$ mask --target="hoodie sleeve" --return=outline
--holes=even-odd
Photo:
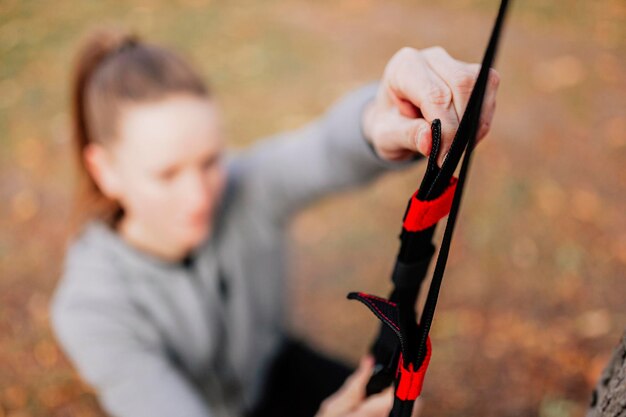
[[[157,332],[128,302],[128,295],[123,286],[116,287],[115,280],[116,271],[109,271],[110,268],[82,263],[69,266],[53,298],[51,306],[51,323],[54,334],[62,349],[82,379],[93,388],[100,404],[109,415],[116,417],[209,417],[213,416],[205,401],[196,388],[173,364],[162,347]]]
[[[302,127],[263,138],[254,145],[231,159],[230,172],[241,179],[246,199],[256,214],[265,215],[277,222],[283,221],[300,208],[326,194],[365,184],[387,171],[404,169],[414,165],[415,161],[423,159],[418,153],[413,160],[397,162],[387,161],[379,157],[366,139],[362,127],[363,111],[368,103],[375,98],[380,81],[373,81],[348,93],[332,104],[325,113]]]

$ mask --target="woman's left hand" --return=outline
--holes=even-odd
[[[391,410],[394,400],[394,392],[392,386],[379,393],[366,398],[366,385],[372,373],[374,365],[374,358],[369,353],[361,358],[359,366],[355,372],[348,377],[340,389],[332,395],[323,401],[315,417],[387,417]],[[415,403],[411,417],[418,417],[421,412],[422,403],[419,397]]]
[[[480,69],[480,64],[467,63],[453,59],[442,47],[433,47],[421,50],[406,47],[399,50],[390,60],[385,69],[383,78],[375,100],[368,104],[363,117],[363,126],[366,138],[371,142],[379,155],[386,160],[401,161],[413,157],[416,152],[429,156],[432,145],[432,137],[430,127],[432,120],[440,118],[442,126],[442,143],[437,163],[441,166],[454,138]],[[491,67],[476,142],[477,143],[488,133],[495,110],[495,100],[500,78],[498,73]]]

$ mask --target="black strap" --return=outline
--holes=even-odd
[[[430,330],[447,261],[451,242],[458,213],[467,174],[469,168],[479,126],[481,112],[488,81],[489,72],[496,54],[497,47],[509,0],[502,0],[497,17],[481,67],[478,77],[451,147],[437,176],[429,192],[437,193],[441,188],[440,194],[447,185],[455,169],[461,154],[465,151],[451,208],[448,218],[426,302],[421,315],[420,326],[420,335],[418,349],[418,361],[422,360],[425,353],[426,341]],[[461,145],[455,146],[458,142]]]
[[[433,276],[425,304],[418,325],[416,318],[415,304],[430,261],[434,252],[432,240],[436,224],[425,229],[416,231],[404,227],[400,235],[401,244],[392,277],[394,288],[388,300],[367,294],[355,292],[348,294],[348,298],[358,300],[367,306],[382,322],[380,331],[372,347],[377,365],[367,387],[367,395],[380,391],[396,380],[396,392],[391,417],[409,417],[415,400],[421,388],[421,380],[412,393],[406,390],[406,383],[401,390],[401,377],[397,372],[400,358],[403,362],[403,368],[411,375],[416,375],[404,365],[410,364],[412,370],[421,372],[418,378],[422,378],[425,367],[421,368],[426,357],[428,336],[433,320],[461,200],[474,146],[489,75],[509,0],[502,0],[499,10],[475,85],[453,141],[440,169],[436,162],[440,152],[441,128],[439,119],[432,122],[433,144],[426,171],[416,197],[422,202],[434,200],[442,195],[449,185],[460,160],[465,152],[455,190]],[[403,224],[414,200],[410,198],[403,220]]]

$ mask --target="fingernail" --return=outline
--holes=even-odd
[[[419,151],[421,148],[421,146],[420,146],[424,139],[428,127],[424,125],[418,129],[418,132],[416,140],[416,146]]]

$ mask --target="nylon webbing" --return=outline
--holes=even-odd
[[[488,75],[496,53],[498,43],[508,4],[508,0],[502,0],[500,6],[498,14],[481,67],[478,77],[451,147],[438,174],[435,179],[426,199],[431,193],[440,194],[447,184],[455,169],[461,154],[465,149],[465,154],[463,159],[453,200],[428,294],[421,316],[419,328],[420,335],[418,349],[418,364],[423,359],[427,339],[431,326],[446,265],[467,174],[470,164],[480,120],[481,111],[488,80]],[[463,137],[463,144],[457,147],[453,146]]]
[[[383,323],[371,349],[376,361],[376,366],[366,388],[367,396],[381,391],[395,381],[396,388],[393,407],[390,416],[395,417],[409,417],[415,400],[420,394],[431,352],[429,335],[444,274],[456,221],[476,139],[490,69],[494,59],[509,0],[502,0],[477,79],[451,146],[440,169],[436,162],[441,148],[441,125],[438,119],[433,120],[431,127],[433,140],[431,152],[423,179],[418,190],[409,200],[403,219],[403,225],[400,237],[401,245],[392,274],[393,289],[388,300],[361,292],[351,292],[347,298],[358,300],[370,309]],[[432,239],[437,224],[446,214],[448,217],[429,290],[418,324],[415,304],[434,251]],[[452,177],[465,151],[458,179]]]

